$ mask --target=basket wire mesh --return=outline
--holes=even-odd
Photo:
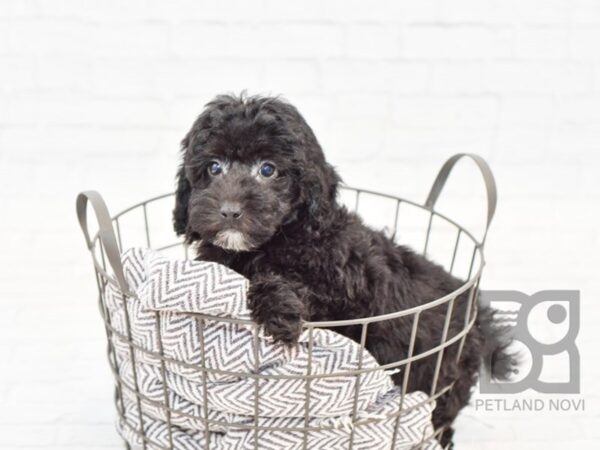
[[[394,418],[395,422],[393,436],[389,447],[393,450],[402,416],[423,404],[405,408],[403,402],[408,390],[412,363],[427,357],[434,357],[436,362],[429,396],[423,403],[432,403],[451,389],[454,383],[437,386],[444,353],[449,346],[457,345],[456,359],[460,359],[466,337],[476,321],[477,309],[476,296],[484,264],[483,250],[488,229],[496,208],[496,189],[493,176],[486,162],[476,154],[456,154],[442,166],[425,202],[421,204],[391,195],[343,186],[342,193],[349,208],[358,211],[365,197],[386,199],[394,222],[387,232],[393,239],[398,233],[404,208],[413,209],[426,214],[427,220],[421,252],[428,255],[432,240],[434,220],[445,224],[446,232],[441,235],[443,240],[452,243],[447,249],[444,266],[450,273],[455,274],[459,258],[465,263],[464,283],[457,289],[442,297],[412,308],[381,315],[356,319],[303,323],[309,337],[306,375],[266,375],[259,373],[258,334],[259,327],[251,321],[198,314],[192,314],[197,322],[201,364],[193,367],[165,355],[161,330],[161,313],[155,311],[155,323],[158,340],[158,352],[152,351],[134,342],[131,333],[131,324],[127,306],[123,308],[126,321],[126,333],[122,333],[112,324],[105,300],[107,285],[112,284],[120,293],[123,306],[134,294],[128,287],[120,260],[121,251],[131,246],[124,242],[121,228],[123,220],[135,212],[141,212],[141,222],[136,231],[144,236],[144,245],[159,251],[181,250],[185,259],[191,256],[188,246],[182,241],[153,246],[153,226],[149,218],[149,208],[158,201],[171,200],[173,193],[161,195],[136,204],[111,217],[101,196],[95,191],[82,192],[77,199],[77,214],[89,250],[92,256],[99,294],[98,305],[104,322],[107,339],[107,354],[115,384],[114,400],[119,419],[139,440],[143,449],[175,449],[172,433],[172,418],[175,414],[186,418],[191,415],[170,404],[169,387],[166,378],[167,363],[200,371],[204,394],[202,420],[206,441],[210,449],[211,427],[240,427],[254,432],[254,449],[260,449],[260,432],[265,431],[303,432],[303,448],[308,450],[308,434],[328,427],[313,428],[309,424],[311,384],[316,378],[356,376],[352,422],[347,448],[354,449],[354,429],[374,421]],[[362,368],[362,350],[357,370],[326,374],[312,374],[313,331],[318,328],[360,327],[360,346],[366,348],[368,326],[377,322],[393,320],[403,317],[412,319],[408,352],[405,358],[374,368]],[[455,163],[464,156],[473,160],[483,175],[487,197],[487,214],[485,230],[481,239],[477,239],[465,228],[433,208]],[[227,322],[252,326],[254,331],[254,373],[234,373],[206,367],[204,333],[207,321]],[[259,424],[259,380],[270,377],[302,379],[305,384],[304,423],[303,427],[269,427]],[[242,425],[209,419],[207,395],[207,379],[209,373],[246,377],[254,381],[254,419],[252,424]],[[361,376],[372,370],[389,370],[402,371],[401,394],[397,409],[391,416],[358,420],[356,416]],[[416,352],[415,343],[422,312],[433,308],[445,308],[445,319],[439,345],[420,352]],[[145,354],[160,361],[160,373],[162,378],[163,400],[158,402],[141,392],[136,371],[136,355]],[[144,421],[144,406],[161,409],[168,427],[168,441],[166,445],[149,438]],[[458,298],[462,293],[468,293],[462,330],[452,336],[448,335],[449,324]],[[115,346],[118,341],[128,347],[129,362],[133,371],[133,384],[129,383],[121,376]],[[125,395],[134,396],[137,415],[135,422],[128,417],[124,408]],[[98,232],[91,237],[88,227],[87,203],[92,205],[98,224]],[[443,433],[443,427],[421,438],[420,448]],[[125,442],[126,448],[131,448],[129,443]]]

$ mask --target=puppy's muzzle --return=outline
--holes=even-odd
[[[220,214],[225,220],[232,221],[238,220],[242,215],[243,213],[241,204],[238,202],[226,201],[221,204],[220,210]]]

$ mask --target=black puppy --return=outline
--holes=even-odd
[[[394,312],[413,307],[443,296],[460,287],[462,283],[435,264],[364,225],[359,218],[335,201],[340,178],[326,161],[315,135],[295,107],[277,98],[219,96],[208,104],[183,141],[183,164],[179,170],[174,221],[176,233],[185,235],[188,242],[197,242],[198,258],[223,263],[250,279],[249,303],[255,319],[278,341],[293,344],[300,334],[303,320],[315,321],[360,318]],[[445,350],[436,392],[454,381],[454,388],[440,397],[433,418],[435,427],[448,426],[442,440],[443,445],[451,442],[451,425],[458,413],[467,404],[483,358],[495,360],[494,375],[502,379],[508,375],[510,358],[498,331],[493,325],[493,312],[481,310],[477,321],[464,343],[461,359],[457,361],[459,341]],[[381,364],[395,362],[408,356],[413,316],[399,319],[376,322],[369,325],[366,346]],[[421,314],[417,330],[414,354],[419,354],[440,345],[447,307],[428,309]],[[413,362],[407,390],[431,393],[438,353]],[[448,338],[464,329],[468,293],[463,293],[455,302],[449,326]],[[360,340],[360,326],[335,329],[356,340]],[[396,384],[403,382],[401,373],[394,376]]]

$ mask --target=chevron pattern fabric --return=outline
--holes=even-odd
[[[170,259],[152,250],[133,248],[122,254],[125,275],[134,295],[125,296],[109,282],[104,290],[103,297],[108,322],[115,331],[110,339],[115,351],[117,372],[124,400],[118,404],[122,417],[117,424],[120,434],[133,446],[141,445],[141,429],[148,440],[146,448],[205,449],[254,449],[256,440],[260,449],[319,449],[347,449],[352,438],[354,449],[390,449],[396,429],[395,449],[440,448],[436,441],[428,438],[434,433],[430,418],[435,403],[420,391],[402,396],[388,375],[368,352],[353,341],[332,331],[316,328],[301,335],[298,345],[290,347],[276,343],[251,321],[246,299],[249,280],[224,266],[209,262]],[[361,368],[369,370],[359,376],[343,374]],[[231,323],[226,319],[243,319],[246,323]],[[401,404],[400,420],[396,419]],[[309,348],[313,352],[309,364]]]

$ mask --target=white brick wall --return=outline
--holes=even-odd
[[[75,218],[73,201],[78,190],[100,189],[113,212],[152,195],[171,190],[180,139],[204,105],[214,94],[230,91],[283,94],[299,107],[315,130],[329,158],[348,183],[423,200],[436,171],[445,158],[458,151],[474,151],[488,158],[498,178],[500,202],[488,243],[484,288],[532,291],[555,288],[582,289],[583,315],[579,341],[586,413],[477,413],[471,408],[460,417],[457,434],[458,448],[486,449],[595,448],[600,437],[597,425],[600,395],[597,324],[600,314],[596,276],[600,243],[598,204],[600,197],[600,3],[596,0],[385,0],[370,2],[354,0],[255,1],[143,0],[1,0],[0,5],[0,311],[0,448],[97,449],[119,448],[119,440],[114,432],[111,384],[91,267]],[[482,220],[482,185],[471,164],[459,166],[439,206],[475,227]]]

